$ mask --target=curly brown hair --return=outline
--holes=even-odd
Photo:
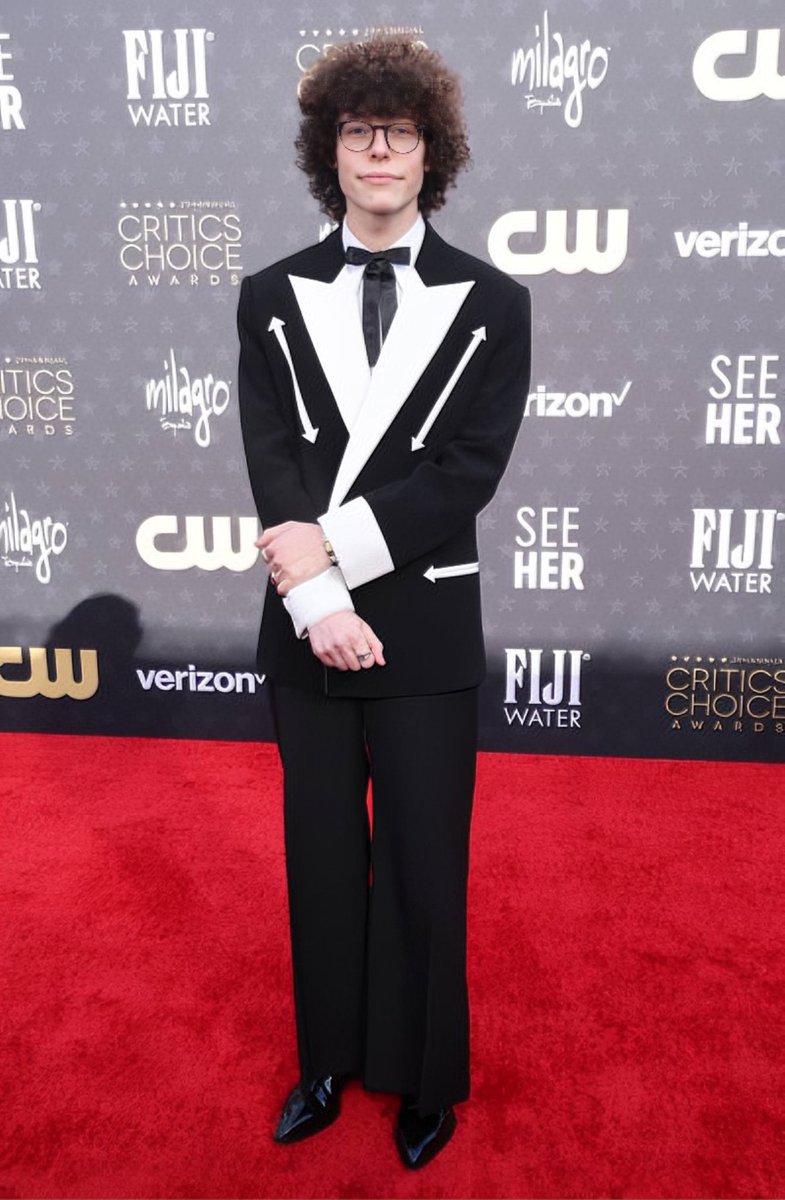
[[[458,78],[443,62],[440,56],[421,42],[391,34],[375,34],[366,41],[332,46],[302,78],[298,95],[302,118],[296,140],[297,164],[309,177],[309,189],[325,213],[338,222],[347,211],[335,164],[336,124],[343,111],[358,116],[407,116],[423,127],[428,167],[419,197],[419,207],[426,217],[443,206],[448,188],[454,185],[458,173],[470,160]]]

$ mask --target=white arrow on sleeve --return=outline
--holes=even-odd
[[[474,562],[443,567],[438,568],[432,565],[424,573],[424,577],[434,583],[441,578],[449,578],[477,573],[479,573],[479,562]]]
[[[472,338],[467,348],[416,436],[412,438],[411,450],[415,451],[424,448],[425,439],[435,421],[453,390],[458,380],[482,341],[487,340],[486,327],[482,326],[472,332]]]
[[[284,355],[290,370],[298,413],[303,429],[303,437],[310,442],[314,443],[320,430],[313,426],[307,412],[296,375],[291,355],[283,328],[285,323],[281,318],[273,317],[268,327],[268,332],[273,332]]]

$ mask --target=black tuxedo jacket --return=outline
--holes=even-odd
[[[321,242],[242,280],[238,314],[240,341],[239,396],[242,430],[251,484],[261,523],[266,527],[288,520],[322,522],[336,550],[354,607],[382,640],[387,665],[356,672],[326,668],[315,658],[306,635],[298,637],[287,609],[272,587],[267,587],[259,643],[259,668],[275,681],[343,696],[377,697],[441,692],[477,685],[485,673],[475,517],[492,499],[512,450],[523,413],[530,382],[530,299],[528,290],[492,266],[449,245],[427,223],[424,240],[376,366],[370,374],[362,336],[356,288],[347,289],[340,227]]]

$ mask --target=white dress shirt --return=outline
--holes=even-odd
[[[413,268],[424,238],[426,226],[422,215],[419,211],[415,222],[403,236],[386,249],[408,246],[411,251],[409,264],[393,264],[396,281],[397,300],[400,305],[405,286],[407,273]],[[362,316],[362,284],[364,265],[347,264],[345,269],[356,281],[358,304],[358,311]],[[350,245],[367,250],[371,250],[356,237],[344,219],[342,227],[342,237],[344,249]]]

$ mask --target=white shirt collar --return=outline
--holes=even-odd
[[[416,220],[407,232],[391,245],[396,247],[403,246],[409,246],[411,250],[410,266],[414,265],[422,244],[425,235],[426,227],[422,214],[418,211]],[[369,249],[354,234],[344,218],[342,225],[342,235],[344,248],[351,245],[365,249]],[[396,275],[403,273],[407,270],[406,265],[395,265]],[[356,270],[360,271],[363,269],[357,266]]]

